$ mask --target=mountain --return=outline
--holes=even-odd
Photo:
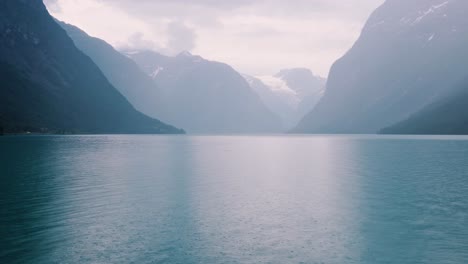
[[[386,134],[407,134],[430,135],[468,135],[468,79],[460,85],[460,90],[447,97],[437,101],[427,106],[409,118],[403,121],[382,130],[381,133]]]
[[[373,13],[367,22],[359,38],[352,48],[340,59],[332,67],[324,96],[317,106],[307,115],[293,131],[299,133],[375,133],[381,129],[406,119],[423,108],[447,96],[465,76],[468,63],[468,15],[468,1],[460,0],[388,0]]]
[[[169,57],[150,51],[126,51],[126,55],[134,60],[147,75],[151,77],[161,90],[165,108],[162,119],[178,126],[184,127],[189,133],[258,133],[281,132],[280,120],[264,106],[257,94],[253,92],[244,78],[231,67],[225,64],[206,60],[199,56],[195,56],[186,51],[174,57]]]
[[[323,95],[326,80],[313,74],[309,69],[301,68],[294,68],[282,70],[274,76],[244,76],[252,88],[260,97],[266,106],[273,112],[281,118],[283,126],[287,131],[298,123],[299,120],[313,108]]]
[[[73,42],[49,14],[41,0],[1,0],[0,5],[0,125],[5,132],[50,132],[85,133],[178,133],[183,132],[156,120],[148,117],[135,110],[131,105],[107,80],[92,60],[76,48]]]
[[[76,47],[92,59],[112,85],[139,111],[154,118],[159,118],[163,110],[161,99],[161,93],[158,87],[149,76],[144,73],[135,62],[115,49],[109,44],[102,40],[88,35],[77,27],[62,22],[58,22],[61,27],[65,29],[69,37],[73,40]]]

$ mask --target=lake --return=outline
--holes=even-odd
[[[468,263],[468,137],[329,136],[28,136],[0,137],[0,263],[328,263],[399,263]]]

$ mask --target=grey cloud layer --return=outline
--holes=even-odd
[[[100,3],[103,7],[118,10],[145,24],[144,28],[137,28],[124,39],[119,40],[118,45],[137,48],[150,48],[171,55],[184,50],[193,51],[210,59],[223,60],[248,73],[265,73],[278,70],[284,67],[302,66],[314,69],[325,76],[331,64],[350,47],[359,34],[360,29],[372,11],[385,0],[217,0],[86,0]],[[57,6],[54,2],[64,3],[78,0],[46,0],[52,6]],[[105,21],[101,23],[112,23],[112,21]]]
[[[255,13],[256,15],[275,16],[286,16],[295,17],[316,15],[325,16],[329,15],[343,19],[358,20],[362,20],[362,16],[369,16],[369,7],[374,8],[384,0],[292,0],[288,1],[282,0],[228,0],[230,1],[218,0],[141,0],[137,2],[133,0],[97,0],[108,4],[122,7],[132,12],[138,12],[141,14],[157,14],[169,16],[200,16],[201,14],[189,12],[195,10],[209,12],[219,12],[211,15],[220,15],[224,12],[232,12],[239,11]]]

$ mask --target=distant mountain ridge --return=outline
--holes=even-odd
[[[468,1],[458,0],[416,0],[412,1],[388,0],[372,14],[365,26],[360,37],[351,49],[332,66],[325,94],[319,103],[300,123],[293,131],[299,133],[375,133],[384,128],[408,118],[426,106],[438,101],[450,94],[467,74],[466,70],[468,63],[468,15]]]
[[[266,106],[277,115],[281,117],[284,129],[288,130],[295,126],[300,119],[312,109],[324,94],[326,79],[320,77],[313,74],[309,69],[303,68],[293,68],[291,69],[285,69],[272,76],[252,76],[244,75],[244,77],[249,83],[252,88],[260,97]]]
[[[60,26],[64,29],[80,50],[92,59],[101,70],[112,85],[123,94],[136,109],[151,117],[159,119],[164,110],[163,105],[161,91],[154,81],[145,73],[141,69],[134,61],[113,48],[111,45],[100,39],[92,37],[77,27],[62,22],[58,22]]]
[[[75,47],[73,42],[48,13],[41,0],[1,0],[0,8],[0,126],[5,133],[33,132],[56,133],[179,133],[183,131],[146,116],[136,111],[120,93],[109,83],[100,70],[91,60]]]
[[[274,133],[281,132],[280,120],[263,104],[257,94],[253,92],[244,78],[231,67],[223,63],[206,60],[199,56],[195,56],[186,51],[172,58],[152,51],[123,51],[128,57],[133,59],[147,75],[151,77],[161,90],[162,97],[165,104],[161,119],[182,127],[191,133]]]

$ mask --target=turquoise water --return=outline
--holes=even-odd
[[[0,263],[341,263],[468,263],[468,137],[300,136],[30,136],[24,137],[0,137]]]

